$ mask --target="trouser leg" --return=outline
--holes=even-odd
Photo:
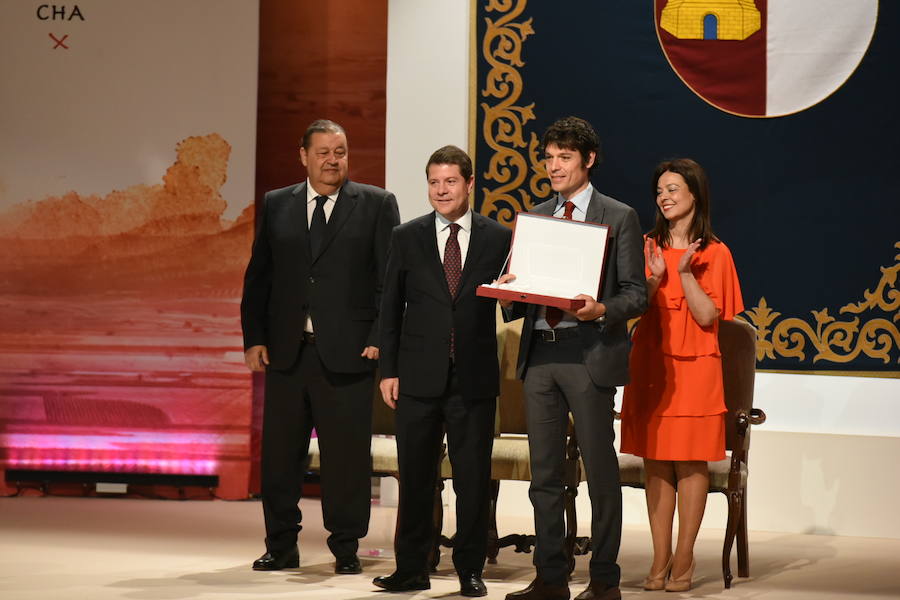
[[[496,405],[496,398],[464,399],[457,394],[449,397],[445,403],[444,414],[447,434],[448,450],[453,472],[453,485],[456,498],[456,531],[453,550],[453,563],[458,572],[473,571],[481,573],[486,557],[489,511],[491,490],[490,475]]]
[[[396,406],[396,433],[399,473],[399,499],[396,550],[397,572],[409,574],[427,574],[427,561],[435,535],[432,514],[443,427],[440,405],[438,399],[406,396],[401,393]]]
[[[357,553],[359,539],[367,535],[371,506],[371,457],[372,411],[374,374],[370,372],[346,374],[330,372],[323,367],[316,352],[316,362],[309,364],[308,391],[320,449],[323,523],[330,534],[327,541],[330,550],[337,557],[348,557]]]
[[[284,371],[269,370],[266,374],[261,461],[261,484],[262,502],[265,521],[267,550],[274,553],[282,553],[296,544],[302,515],[298,505],[300,499],[309,443],[312,419],[301,373],[300,363],[304,353],[302,349],[296,365]]]
[[[565,444],[568,415],[568,407],[552,376],[553,364],[531,364],[527,371],[524,384],[526,413],[531,470],[531,480],[529,495],[534,511],[536,541],[533,562],[544,583],[551,585],[565,585],[568,578],[568,561],[565,550],[564,492]]]
[[[580,450],[584,465],[592,509],[591,528],[591,550],[590,571],[592,580],[600,581],[612,586],[618,586],[620,579],[620,570],[617,560],[621,537],[622,517],[622,499],[617,458],[614,446],[614,432],[613,428],[615,388],[599,387],[593,384],[584,365],[566,365],[561,371],[559,381],[571,409]]]

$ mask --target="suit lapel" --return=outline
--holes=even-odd
[[[433,212],[431,219],[424,219],[419,229],[419,235],[424,255],[428,258],[429,270],[436,279],[438,284],[441,288],[446,296],[450,298],[449,287],[447,283],[437,243],[435,217]]]
[[[586,215],[586,221],[591,223],[604,224],[605,212],[606,204],[603,200],[603,196],[594,188]],[[601,276],[600,290],[598,289],[596,297],[598,300],[603,297],[603,285],[605,274]],[[610,227],[608,232],[611,236],[614,233]]]
[[[586,214],[586,222],[601,224],[604,222],[605,214],[605,205],[599,192],[594,188],[592,195]]]
[[[531,212],[536,214],[547,215],[552,216],[558,201],[558,196],[554,193],[549,199],[533,208]]]
[[[352,182],[348,181],[343,185],[336,201],[330,217],[327,222],[325,234],[321,247],[317,256],[313,257],[313,263],[322,255],[332,242],[339,231],[346,222],[358,203],[358,196]]]
[[[483,251],[484,246],[486,242],[484,231],[485,224],[479,219],[477,214],[472,212],[472,224],[470,233],[466,259],[461,276],[457,296],[467,282],[467,278],[471,276],[477,258]]]

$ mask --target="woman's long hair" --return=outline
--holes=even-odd
[[[670,246],[672,242],[669,222],[665,217],[655,200],[660,177],[666,172],[676,173],[682,176],[694,198],[694,214],[689,229],[689,241],[701,239],[700,249],[704,248],[712,241],[719,241],[712,229],[710,215],[710,199],[708,179],[704,170],[697,162],[689,158],[678,158],[661,162],[656,167],[652,181],[652,192],[656,209],[656,221],[652,230],[648,233],[648,237],[653,238],[660,247],[665,248]]]

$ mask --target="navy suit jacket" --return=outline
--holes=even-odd
[[[325,239],[317,256],[310,256],[307,211],[307,183],[303,183],[267,192],[258,213],[257,232],[244,280],[241,317],[245,349],[255,345],[268,346],[271,369],[287,369],[295,362],[301,343],[307,314],[311,315],[319,354],[326,368],[335,372],[354,373],[373,369],[376,362],[359,356],[366,346],[378,344],[377,317],[391,231],[399,222],[399,210],[394,195],[378,187],[347,181],[342,187],[327,224]]]
[[[476,287],[497,278],[508,254],[511,236],[510,230],[491,219],[474,212],[467,254],[456,296],[451,298],[437,244],[435,217],[433,212],[394,228],[382,298],[380,334],[380,369],[382,377],[399,377],[400,393],[418,397],[437,397],[446,389],[448,375],[450,330],[454,329],[456,371],[462,396],[469,398],[495,397],[499,392],[499,371],[496,337],[496,303],[494,299],[476,296]]]

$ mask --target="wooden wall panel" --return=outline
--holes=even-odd
[[[350,178],[360,182],[384,187],[387,51],[387,0],[332,0],[320,2],[297,0],[260,0],[260,29],[256,169],[256,202],[266,191],[303,181],[307,175],[299,159],[300,140],[309,123],[318,118],[328,118],[341,124],[347,132],[349,144]],[[258,457],[262,418],[262,380],[258,376],[254,381],[253,445],[254,451],[251,491],[259,492]]]
[[[257,138],[256,188],[258,198],[267,190],[291,184],[305,179],[305,171],[299,161],[299,142],[307,125],[316,118],[330,118],[345,127],[349,138],[351,178],[357,181],[384,186],[387,44],[387,0],[333,0],[326,2],[307,2],[295,0],[261,0]]]

